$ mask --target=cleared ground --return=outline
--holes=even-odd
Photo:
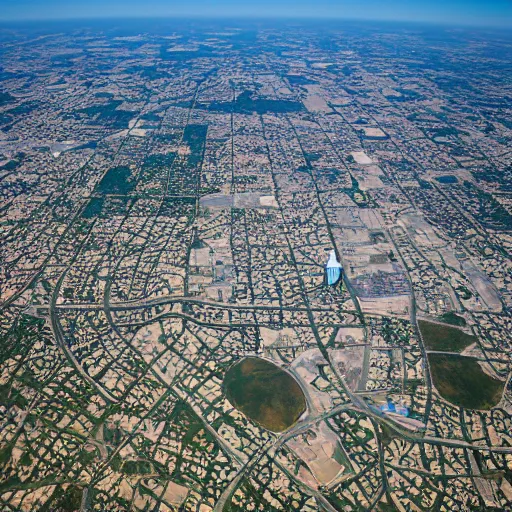
[[[489,409],[498,403],[502,395],[504,383],[485,374],[476,360],[468,357],[446,354],[432,353],[428,355],[430,368],[434,385],[442,397],[454,404],[469,409],[478,409],[482,410]]]
[[[300,387],[294,378],[274,364],[262,359],[251,357],[244,360],[230,368],[225,377],[224,384],[226,396],[230,403],[250,418],[269,430],[276,432],[282,431],[293,425],[305,410],[306,406],[305,398]]]

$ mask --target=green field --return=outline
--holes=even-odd
[[[433,383],[441,396],[453,404],[470,409],[489,409],[499,403],[504,387],[504,383],[484,373],[477,361],[473,358],[455,355],[434,353],[428,355],[428,357]]]
[[[226,396],[230,403],[250,418],[269,430],[276,432],[282,431],[294,424],[306,408],[305,398],[297,382],[287,373],[274,364],[259,358],[249,357],[231,367],[226,374],[224,382]]]
[[[254,112],[260,114],[275,113],[273,114],[297,112],[304,110],[303,103],[293,100],[273,99],[254,97],[250,91],[245,91],[238,95],[235,101],[219,101],[213,102],[208,106],[209,110],[219,112],[232,112],[243,114],[250,114]]]
[[[108,170],[96,187],[97,192],[104,195],[111,194],[122,195],[126,195],[133,191],[136,185],[134,178],[132,177],[130,168],[125,166],[118,166]]]
[[[458,315],[452,311],[449,311],[449,312],[442,314],[439,318],[441,322],[446,323],[451,325],[463,327],[466,326],[466,322],[464,318]]]
[[[421,334],[427,350],[443,351],[450,352],[460,352],[477,341],[476,337],[468,334],[457,328],[446,325],[438,324],[422,320],[419,320],[418,323]]]

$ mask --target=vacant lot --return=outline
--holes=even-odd
[[[476,337],[468,334],[457,328],[446,325],[438,324],[422,320],[418,320],[418,324],[427,350],[454,352],[460,352],[470,345],[477,341]]]
[[[227,373],[224,381],[226,396],[230,403],[250,418],[271,431],[280,432],[294,424],[304,411],[306,407],[305,398],[296,380],[277,366],[262,359],[251,357],[244,360],[230,368]]]
[[[442,397],[454,404],[469,409],[489,409],[498,403],[502,395],[504,383],[485,374],[477,361],[473,358],[455,355],[434,353],[428,355],[433,383]]]

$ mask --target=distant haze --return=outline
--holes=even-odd
[[[302,18],[356,19],[445,23],[455,25],[481,25],[507,27],[512,27],[512,0],[432,0],[428,1],[410,0],[266,0],[259,1],[227,0],[93,0],[84,1],[54,0],[2,0],[0,4],[0,20],[34,20],[80,18],[160,17],[185,17],[198,16],[203,17]]]

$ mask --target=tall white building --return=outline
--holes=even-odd
[[[328,285],[335,285],[339,280],[341,276],[342,270],[342,266],[337,260],[336,255],[334,249],[330,253],[329,259],[326,266],[326,271],[327,281]]]

